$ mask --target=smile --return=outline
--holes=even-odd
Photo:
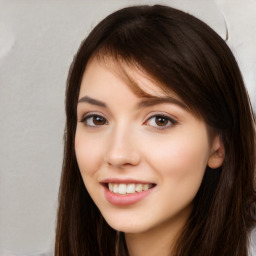
[[[147,191],[148,190],[154,186],[153,184],[138,184],[132,183],[126,184],[112,183],[108,183],[108,189],[113,193],[122,195],[131,194],[139,193],[143,191]]]
[[[128,181],[129,180],[124,181],[116,180],[106,181],[105,179],[104,183],[100,183],[103,185],[105,198],[110,203],[117,206],[126,206],[135,204],[141,201],[155,190],[156,184],[152,183],[138,183],[138,181],[133,182],[135,181],[132,180]]]

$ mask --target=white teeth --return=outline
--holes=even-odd
[[[141,192],[142,190],[142,184],[136,184],[136,192]]]
[[[108,185],[110,191],[113,192],[113,185],[114,184],[110,183]]]
[[[135,193],[135,184],[128,184],[127,186],[126,193]]]
[[[128,194],[132,194],[138,192],[146,191],[153,187],[153,184],[133,184],[135,183],[126,184],[108,183],[108,187],[110,191],[114,193],[123,195]]]
[[[116,193],[118,193],[119,189],[118,188],[118,184],[114,184],[113,188],[113,192]]]
[[[126,185],[124,184],[120,184],[119,187],[118,193],[121,194],[126,194]]]

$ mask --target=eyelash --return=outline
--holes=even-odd
[[[156,125],[158,124],[154,125],[150,125],[159,130],[169,129],[168,128],[175,126],[178,122],[173,118],[172,118],[169,116],[161,114],[157,114],[155,115],[154,115],[148,118],[145,123],[145,124],[149,125],[147,124],[153,119],[155,119],[154,123],[155,122],[156,124],[156,118],[161,118],[163,120],[167,121],[167,125],[162,126]]]
[[[91,113],[89,114],[88,114],[84,116],[83,117],[81,121],[82,122],[87,126],[90,127],[97,127],[108,124],[108,123],[107,119],[102,116],[103,115]],[[93,122],[95,118],[101,118],[104,122],[104,124],[99,125],[93,124],[95,125],[91,124],[88,124],[89,121],[92,121]]]
[[[155,114],[147,119],[144,123],[145,125],[154,127],[155,128],[159,130],[162,130],[175,126],[178,122],[174,119],[166,115],[160,114]],[[109,124],[106,118],[99,114],[98,114],[91,113],[84,116],[83,117],[81,121],[83,123],[88,127],[98,127]],[[163,121],[167,121],[167,124],[162,126],[156,124],[156,118],[159,118],[163,120]],[[95,120],[95,118],[99,118],[102,120],[98,120],[103,122],[103,124],[98,124],[98,125],[94,123],[93,125],[92,121],[93,123]],[[155,120],[155,125],[151,124],[150,126],[149,123],[149,122],[153,120],[154,118]],[[92,123],[90,125],[89,122],[91,122]]]

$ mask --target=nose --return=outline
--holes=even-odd
[[[135,137],[131,129],[124,128],[124,129],[120,128],[116,128],[112,133],[109,139],[109,145],[106,152],[105,161],[107,164],[117,168],[121,168],[125,166],[135,166],[139,164],[141,160],[141,156],[136,141]]]

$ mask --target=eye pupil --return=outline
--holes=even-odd
[[[160,116],[157,116],[156,119],[156,124],[159,126],[164,126],[168,124],[168,119],[165,118]]]
[[[94,125],[104,125],[105,123],[105,119],[104,118],[99,116],[95,116],[94,118],[93,116],[93,121]]]

